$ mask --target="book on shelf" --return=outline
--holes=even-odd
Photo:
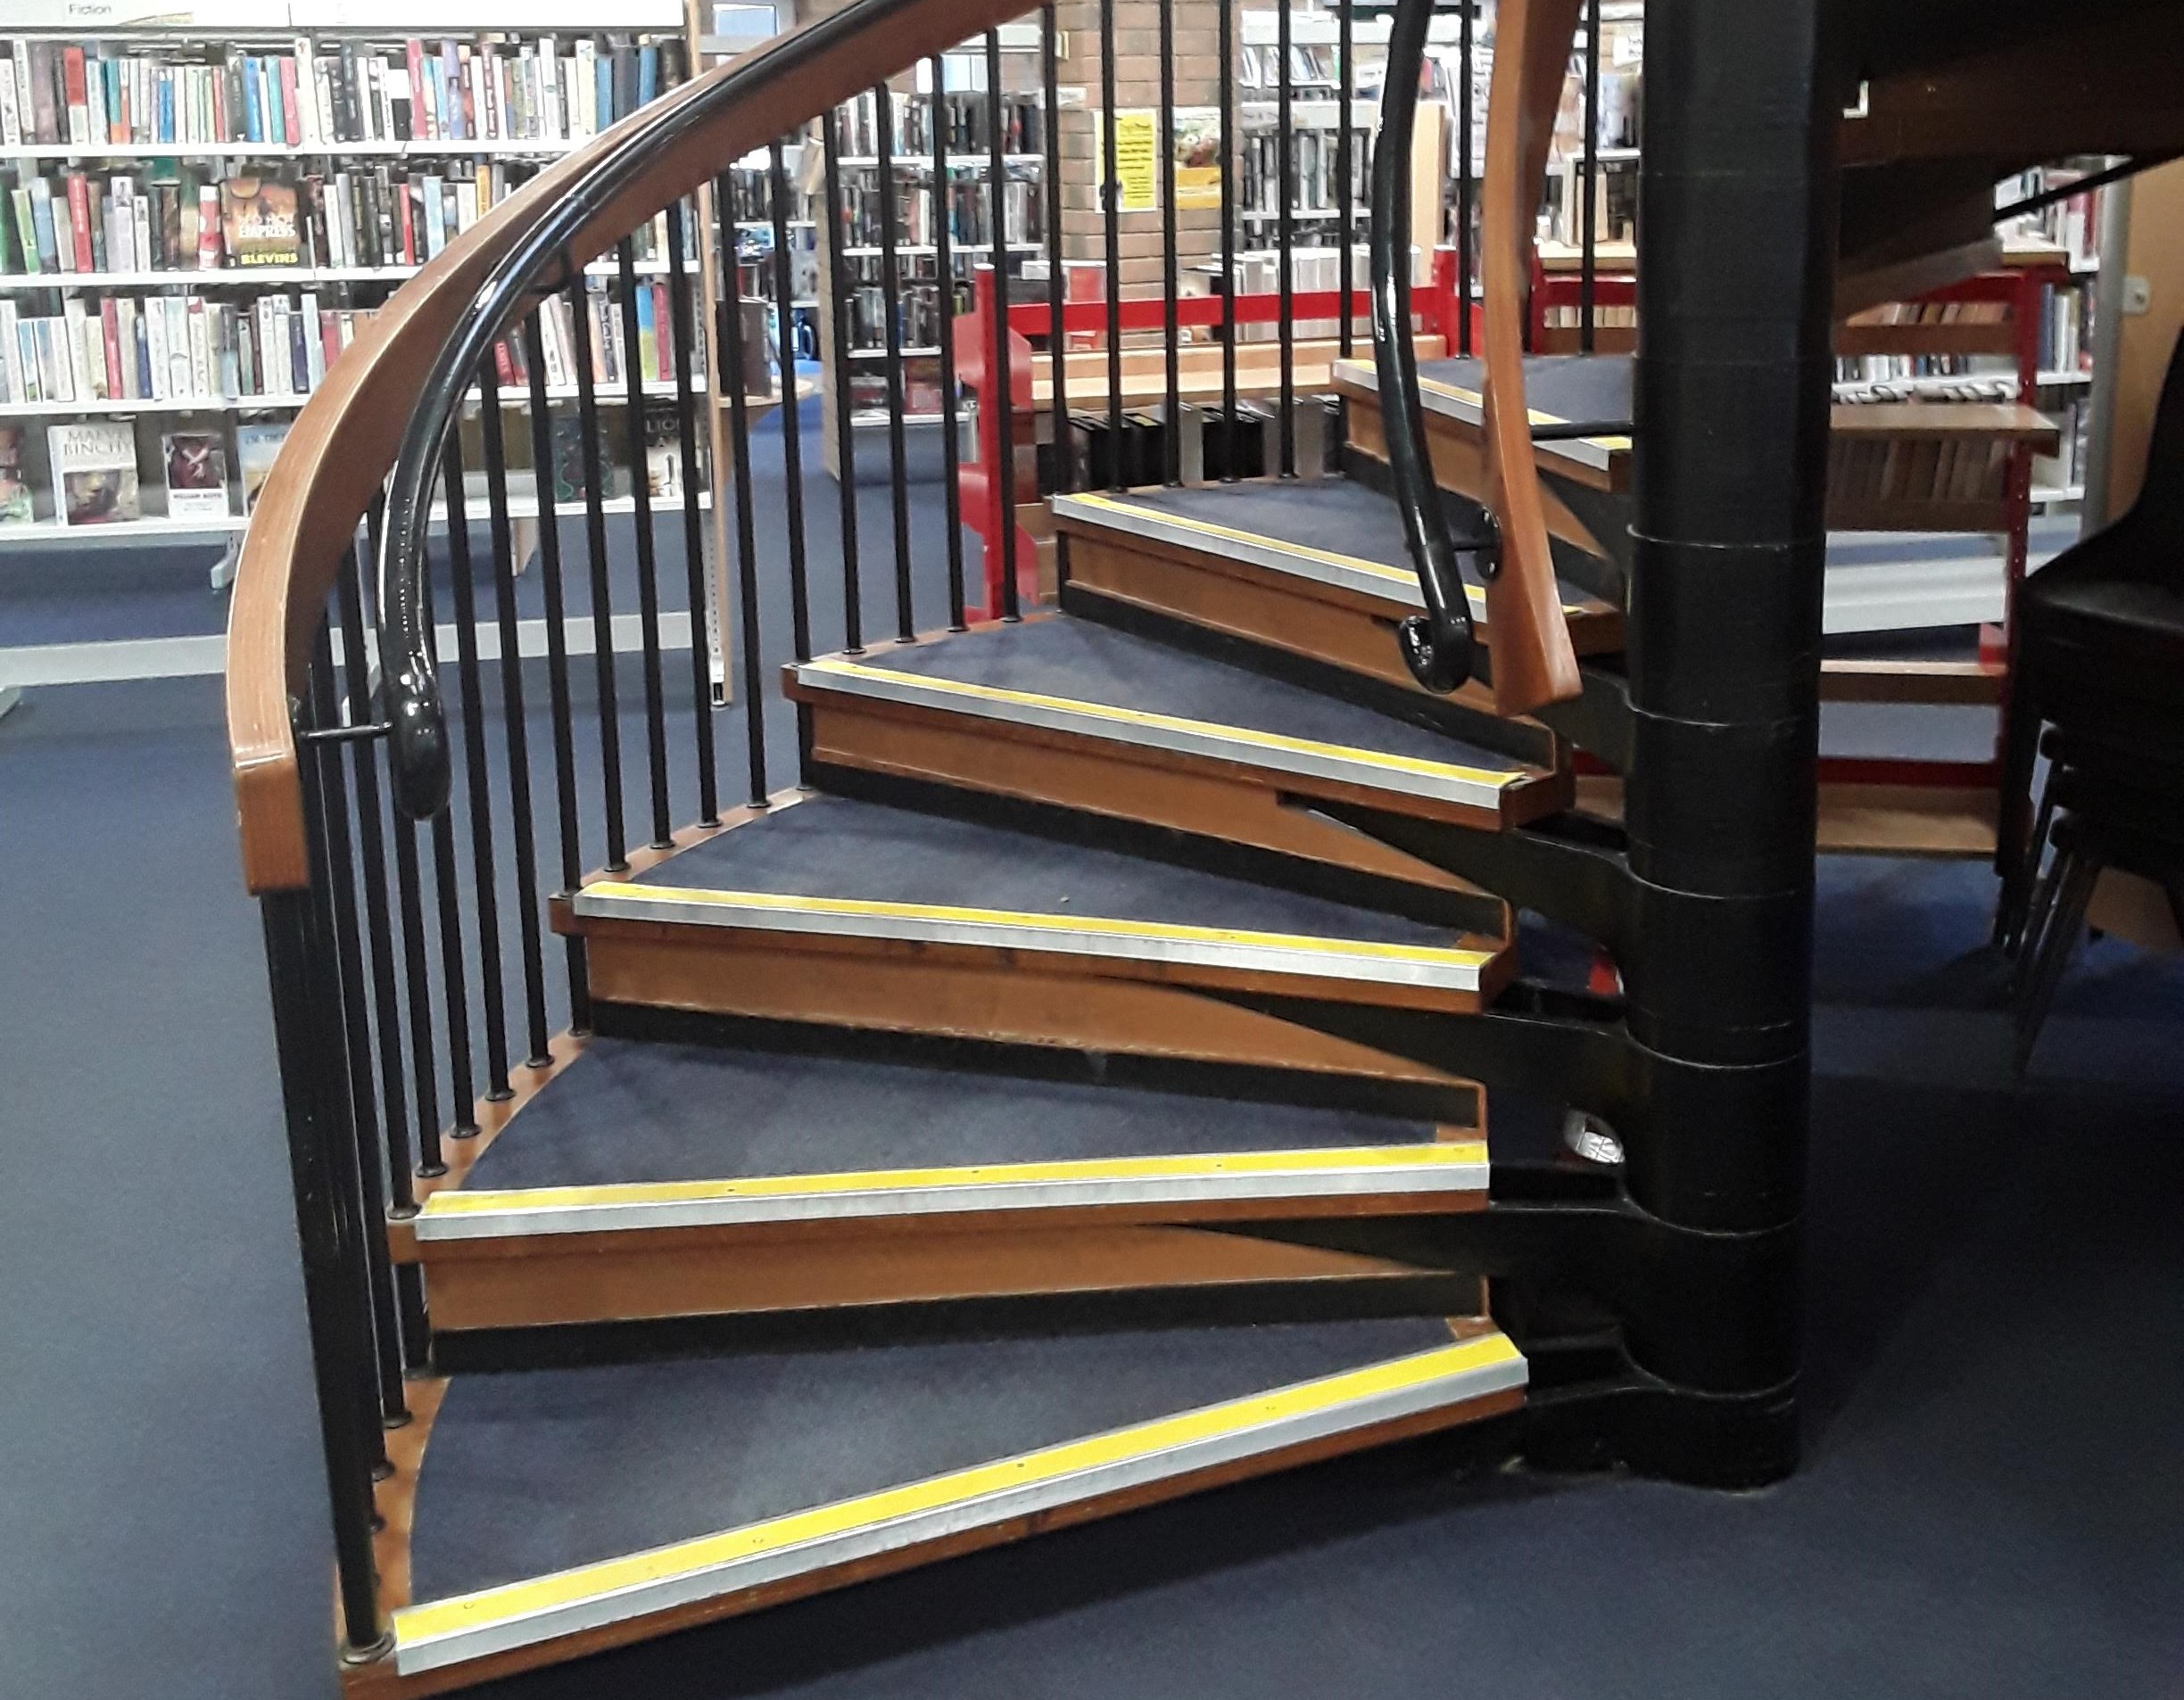
[[[59,314],[23,315],[13,301],[0,298],[0,403],[66,405],[101,402],[218,402],[297,398],[309,394],[373,315],[370,309],[323,307],[314,291],[270,294],[241,303],[187,294],[110,295],[93,302],[71,297]]]
[[[221,216],[220,231],[228,252],[236,267],[278,266],[293,268],[302,263],[296,188],[276,175],[228,177],[219,186]]]
[[[211,432],[180,432],[163,434],[160,442],[167,495],[167,515],[171,518],[228,517],[229,511],[226,449],[220,433]]]
[[[1906,435],[1877,439],[1839,433],[1831,439],[1828,491],[1831,502],[1930,504],[2000,503],[2006,495],[2012,445],[2004,438]]]
[[[241,481],[245,515],[252,513],[290,428],[285,423],[249,423],[236,426],[236,461]]]
[[[952,168],[972,168],[983,161],[991,148],[990,109],[984,91],[951,91],[937,99],[922,95],[896,95],[891,100],[890,148],[898,165],[930,162],[938,128]],[[1038,95],[1004,93],[1000,104],[1002,151],[1005,153],[1041,153],[1046,147],[1043,100]],[[880,132],[877,96],[868,90],[838,108],[840,151],[853,158],[877,157]]]
[[[0,528],[29,524],[34,517],[34,495],[24,458],[25,428],[17,425],[0,424]]]
[[[64,525],[71,528],[124,523],[141,516],[135,433],[128,422],[87,422],[49,426],[48,449],[54,486],[56,516]]]
[[[682,43],[672,37],[640,42],[633,35],[610,31],[600,36],[542,37],[534,41],[409,37],[397,48],[344,40],[337,45],[299,37],[284,52],[251,52],[194,41],[138,53],[132,43],[13,37],[0,53],[0,142],[71,148],[251,145],[305,149],[350,144],[421,141],[570,142],[598,133],[684,78]]]

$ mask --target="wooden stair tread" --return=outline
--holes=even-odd
[[[1062,615],[986,626],[910,645],[882,646],[856,656],[825,657],[790,668],[795,695],[810,701],[855,700],[971,719],[989,737],[1008,725],[1265,771],[1273,782],[1327,781],[1499,813],[1526,791],[1556,784],[1547,771],[1299,684],[1179,650],[1098,623]]]
[[[916,1067],[879,1061],[596,1038],[513,1117],[454,1190],[434,1192],[416,1225],[419,1242],[751,1220],[809,1220],[998,1208],[1354,1191],[1361,1179],[1380,1187],[1394,1168],[1433,1170],[1402,1182],[1444,1191],[1483,1189],[1485,1152],[1432,1121],[1339,1109]]]
[[[1053,499],[1056,521],[1068,530],[1125,534],[1241,561],[1303,583],[1320,585],[1380,604],[1389,618],[1404,617],[1425,606],[1397,510],[1388,499],[1354,480],[1332,478],[1312,482],[1277,481],[1063,496]],[[1619,648],[1621,623],[1617,609],[1567,582],[1563,588],[1564,610],[1581,648]],[[1487,619],[1484,587],[1472,573],[1466,580],[1475,621]]]
[[[1502,1335],[1425,1318],[1165,1329],[784,1351],[456,1377],[439,1407],[418,1480],[410,1555],[412,1606],[395,1614],[395,1671],[404,1678],[495,1656],[550,1658],[572,1634],[623,1639],[1017,1535],[1037,1527],[1510,1407],[1522,1400],[1525,1360]]]

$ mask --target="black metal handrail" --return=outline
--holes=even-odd
[[[916,0],[855,0],[842,11],[738,62],[712,87],[650,118],[633,114],[600,161],[494,264],[453,333],[443,341],[420,380],[418,405],[409,418],[388,482],[385,516],[376,557],[378,639],[388,722],[392,789],[398,806],[410,820],[429,820],[448,804],[451,772],[445,710],[439,688],[424,568],[434,487],[454,418],[480,362],[526,301],[560,285],[592,258],[564,252],[586,225],[651,165],[658,153],[766,86],[793,75],[851,37],[880,35],[890,16]],[[896,74],[923,55],[915,54],[878,70],[878,77]],[[557,260],[563,262],[558,276],[539,287]],[[662,199],[663,207],[687,190]]]
[[[1424,51],[1434,11],[1433,0],[1398,0],[1387,47],[1379,132],[1372,163],[1370,259],[1376,375],[1394,493],[1427,611],[1402,623],[1397,638],[1407,667],[1422,686],[1439,694],[1453,691],[1472,677],[1476,644],[1468,596],[1458,564],[1459,549],[1444,510],[1426,442],[1419,380],[1410,327],[1410,151]],[[1481,535],[1467,541],[1489,571],[1493,556],[1491,517]],[[1460,279],[1460,311],[1468,319],[1469,277]]]

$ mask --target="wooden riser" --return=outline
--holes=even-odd
[[[1317,801],[1345,802],[1427,815],[1474,829],[1515,825],[1568,805],[1573,784],[1567,775],[1547,776],[1496,815],[1326,782],[1303,784],[1259,770],[1188,760],[1032,728],[965,723],[953,717],[895,707],[807,698],[807,780],[823,785],[843,769],[1181,832],[1207,843],[1242,846],[1330,870],[1418,888],[1420,904],[1463,912],[1469,929],[1508,937],[1507,908],[1469,884],[1312,811]]]
[[[1368,1285],[1419,1277],[1422,1271],[1398,1262],[1254,1240],[1246,1234],[1128,1220],[1145,1212],[1051,1211],[1031,1225],[890,1224],[861,1233],[808,1227],[763,1234],[705,1232],[545,1236],[495,1242],[484,1249],[443,1244],[422,1248],[434,1327],[447,1331],[501,1330],[927,1304],[982,1299],[1168,1291],[1251,1283]],[[1320,1215],[1420,1214],[1483,1207],[1484,1196],[1394,1194],[1259,1201],[1251,1213],[1293,1219]],[[1201,1206],[1197,1220],[1220,1220],[1220,1210]]]
[[[583,921],[591,994],[605,1003],[842,1027],[1370,1077],[1437,1085],[1454,1084],[1455,1077],[1245,1009],[1187,986],[1110,976],[1018,953],[967,952],[919,945],[864,947],[864,941],[808,940],[628,922]],[[1454,1015],[1477,1004],[1476,998],[1445,996],[1426,1000]],[[1346,993],[1386,990],[1352,984],[1330,989]],[[1496,970],[1495,991],[1513,970]]]
[[[1476,428],[1431,411],[1425,416],[1426,435],[1437,483],[1443,488],[1485,507],[1489,501],[1483,439]],[[1614,553],[1556,491],[1554,481],[1543,476],[1541,496],[1551,537],[1597,558],[1614,558]],[[1388,459],[1385,429],[1377,402],[1353,395],[1349,398],[1348,438],[1350,447],[1383,463]]]

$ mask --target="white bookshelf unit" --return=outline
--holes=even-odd
[[[177,572],[196,574],[214,549],[213,589],[224,586],[275,440],[376,308],[446,243],[532,175],[690,73],[682,0],[459,0],[432,6],[342,0],[17,0],[0,21],[0,558],[61,572],[79,549],[174,550]],[[22,684],[219,671],[217,643],[155,639],[0,648],[0,692]],[[81,484],[74,512],[51,457],[72,425],[127,433],[135,451],[134,492]],[[635,272],[654,307],[670,270],[664,217],[639,236]],[[508,421],[512,518],[534,520],[528,428]],[[176,437],[194,451],[195,502],[170,504]],[[694,245],[684,261],[695,325],[711,322]],[[590,286],[619,305],[617,257],[588,266]],[[676,391],[664,351],[641,392],[671,403]],[[528,383],[502,376],[500,404],[514,415],[528,408]],[[619,375],[595,384],[602,415],[627,408]],[[573,381],[547,387],[550,404],[574,401]],[[608,426],[603,448],[621,458],[622,430]],[[472,394],[464,433],[474,444],[478,397]],[[629,497],[609,494],[607,512],[627,511]]]

